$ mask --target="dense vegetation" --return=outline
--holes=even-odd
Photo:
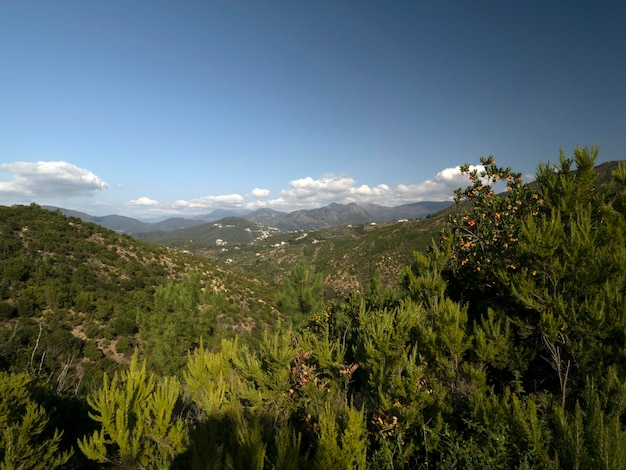
[[[254,310],[240,298],[233,302],[214,286],[233,274],[217,271],[186,257],[179,273],[162,260],[178,257],[156,248],[146,251],[130,239],[57,214],[45,219],[36,206],[6,209],[2,227],[2,272],[2,337],[0,341],[0,468],[109,467],[146,468],[626,468],[626,166],[617,167],[608,184],[600,184],[594,167],[598,148],[577,148],[571,159],[561,154],[557,165],[540,164],[535,185],[526,185],[519,174],[497,165],[493,158],[483,159],[484,172],[466,170],[473,184],[456,192],[459,210],[450,212],[447,225],[429,249],[414,252],[413,261],[397,274],[399,285],[391,285],[375,272],[366,287],[340,298],[324,297],[323,278],[306,259],[295,263],[272,299],[280,314],[276,323],[261,308],[246,316],[251,319],[266,318],[236,335],[224,326],[224,317],[242,318],[237,309]],[[95,324],[93,338],[101,332],[127,341],[127,367],[102,367],[92,387],[64,387],[63,373],[89,344],[73,331],[54,328],[69,317],[79,330]],[[51,245],[34,246],[29,236],[36,219],[56,224],[49,236]],[[93,249],[83,251],[59,235],[78,225],[84,240],[92,240]],[[144,281],[135,284],[127,266],[134,262]],[[86,373],[85,364],[101,362],[87,357],[74,377]],[[264,286],[259,285],[240,290],[257,296]]]
[[[200,249],[191,247],[190,251],[235,271],[248,273],[267,282],[280,285],[295,263],[304,258],[323,278],[324,292],[327,298],[344,297],[354,291],[362,292],[374,275],[379,275],[385,284],[396,287],[403,268],[411,263],[413,251],[425,251],[446,223],[445,213],[455,210],[451,208],[434,216],[423,219],[407,220],[403,222],[350,225],[325,228],[317,230],[275,233],[264,239],[259,239],[247,244],[230,244],[226,247],[206,246]],[[170,241],[169,237],[162,242]]]
[[[83,388],[102,381],[102,370],[113,370],[118,363],[128,363],[135,345],[150,351],[151,360],[156,367],[156,356],[185,359],[184,345],[176,352],[171,342],[160,340],[172,335],[192,345],[201,336],[218,339],[243,329],[258,334],[277,321],[277,312],[271,307],[272,295],[262,284],[219,268],[189,255],[147,244],[90,223],[32,206],[0,207],[0,322],[0,368],[31,373],[56,383],[58,389]],[[171,351],[164,352],[166,342]]]

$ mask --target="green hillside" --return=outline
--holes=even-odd
[[[413,261],[413,252],[426,252],[439,238],[442,230],[448,227],[449,218],[456,213],[467,209],[468,201],[459,202],[425,218],[397,222],[347,225],[322,229],[274,234],[269,237],[223,247],[209,246],[205,248],[195,247],[192,251],[231,269],[252,274],[257,277],[280,282],[298,260],[305,259],[315,267],[316,271],[323,275],[326,295],[330,297],[343,296],[354,291],[364,292],[374,275],[379,272],[384,283],[399,288],[399,273]],[[605,162],[595,168],[599,185],[611,183],[611,173],[617,169],[619,161]],[[538,188],[537,182],[529,183],[530,188]],[[167,236],[161,242],[167,241]]]
[[[431,219],[395,224],[363,225],[277,236],[268,241],[239,246],[240,258],[214,264],[203,257],[151,245],[33,205],[1,208],[2,288],[0,354],[0,468],[345,469],[486,468],[625,468],[626,446],[626,165],[611,164],[595,170],[598,148],[577,148],[571,159],[562,154],[556,166],[540,165],[535,184],[528,185],[511,169],[498,167],[492,158],[483,159],[483,173],[463,166],[472,183],[454,193],[460,205]],[[403,244],[414,244],[411,257],[402,265]],[[248,277],[264,270],[269,283]],[[493,192],[496,182],[506,187],[500,195]]]
[[[323,275],[327,296],[342,296],[354,291],[361,292],[378,270],[387,284],[397,284],[400,271],[412,261],[414,251],[425,251],[438,236],[445,223],[445,215],[430,218],[401,222],[343,226],[317,230],[282,233],[275,234],[266,239],[225,247],[209,247],[195,252],[233,270],[250,273],[261,278],[268,278],[280,282],[299,259],[305,259],[315,267],[316,271]]]
[[[195,227],[163,232],[150,232],[133,235],[139,239],[181,250],[196,252],[200,250],[216,247],[220,250],[228,245],[248,243],[268,235],[268,231],[260,226],[243,218],[229,217],[217,221],[206,223]]]
[[[58,374],[65,365],[63,380],[67,386],[86,377],[100,377],[100,370],[113,368],[119,363],[127,363],[134,346],[142,348],[153,340],[146,335],[154,330],[148,322],[161,322],[158,317],[166,315],[167,307],[159,305],[161,295],[173,286],[191,286],[194,281],[202,292],[197,298],[208,304],[198,306],[204,316],[213,318],[203,333],[207,342],[241,331],[257,334],[277,321],[277,314],[271,307],[272,296],[263,284],[187,254],[145,243],[89,223],[32,205],[26,206],[0,207],[0,252],[2,256],[0,271],[0,367],[12,370],[26,370],[39,374]]]

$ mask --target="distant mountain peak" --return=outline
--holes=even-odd
[[[129,217],[114,215],[96,217],[80,212],[48,206],[44,208],[51,210],[59,209],[63,213],[89,222],[93,222],[110,229],[129,234],[142,234],[156,232],[169,232],[190,229],[209,223],[231,218],[243,219],[258,224],[270,225],[284,231],[291,231],[315,229],[352,224],[361,224],[375,222],[387,222],[402,219],[416,219],[434,213],[452,204],[452,201],[441,202],[426,201],[393,207],[387,207],[374,204],[360,205],[354,202],[343,204],[333,202],[324,207],[298,210],[286,213],[267,208],[262,208],[254,211],[217,209],[206,215],[187,218],[178,216],[155,222],[143,222]]]

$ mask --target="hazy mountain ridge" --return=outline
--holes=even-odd
[[[230,217],[243,218],[255,223],[273,227],[285,231],[293,231],[306,230],[353,224],[358,224],[376,222],[388,222],[401,219],[421,218],[436,212],[452,204],[452,201],[425,201],[392,207],[388,207],[371,204],[362,206],[355,203],[351,203],[346,205],[334,203],[324,207],[313,209],[292,211],[287,213],[270,209],[259,209],[251,212],[241,211],[232,211],[219,209],[207,214],[190,218],[174,217],[157,222],[147,222],[121,215],[94,216],[77,211],[49,206],[42,206],[49,210],[60,210],[63,214],[79,218],[85,221],[92,222],[115,231],[130,234],[144,234],[152,232],[169,232],[201,226]]]
[[[41,206],[45,209],[54,211],[58,210],[63,214],[67,216],[79,218],[85,222],[92,222],[108,229],[123,233],[129,234],[153,232],[164,231],[164,232],[193,227],[203,224],[206,221],[179,217],[173,217],[157,222],[146,222],[133,218],[115,214],[104,216],[93,216],[83,212],[49,206]]]

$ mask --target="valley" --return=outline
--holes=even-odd
[[[537,183],[525,184],[521,175],[486,158],[482,174],[465,166],[473,184],[456,192],[457,204],[420,219],[359,223],[286,231],[234,216],[186,228],[129,235],[35,204],[0,208],[0,421],[3,425],[0,458],[35,468],[35,459],[51,468],[207,468],[353,468],[416,468],[426,462],[434,468],[514,467],[589,468],[596,460],[616,469],[626,448],[624,348],[626,264],[626,166],[617,162],[594,167],[597,147],[580,149],[556,166],[539,166]],[[489,183],[506,181],[506,190],[495,195]]]

